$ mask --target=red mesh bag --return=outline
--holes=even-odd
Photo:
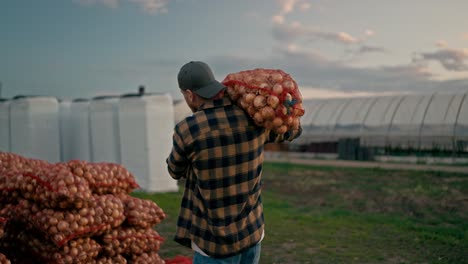
[[[89,237],[79,238],[69,241],[59,248],[32,232],[26,231],[21,233],[20,240],[31,253],[33,255],[42,260],[43,263],[60,264],[87,264],[89,263],[98,256],[100,249],[100,245],[95,241]]]
[[[89,163],[85,161],[80,161],[74,160],[66,163],[74,174],[87,180],[93,193],[98,194],[128,194],[139,187],[133,174],[129,172],[126,168],[119,164],[111,163]]]
[[[192,264],[192,259],[188,257],[184,256],[177,256],[171,259],[167,259],[165,260],[165,264]]]
[[[29,159],[13,153],[5,152],[0,152],[0,178],[3,172],[10,171],[30,171],[35,168],[49,165],[50,164],[46,161],[35,159]]]
[[[278,134],[283,134],[290,130],[297,130],[300,125],[299,118],[304,115],[304,109],[302,103],[302,96],[295,81],[290,75],[279,69],[266,69],[258,68],[251,70],[247,70],[235,73],[228,74],[225,78],[222,83],[227,86],[227,92],[229,97],[234,101],[250,115],[257,125],[274,131]]]
[[[131,261],[132,264],[145,264],[149,263],[156,264],[165,264],[166,262],[161,258],[157,252],[152,252],[148,253],[144,253],[140,255],[136,255],[132,256]]]
[[[105,255],[112,256],[120,254],[132,256],[133,255],[140,255],[144,253],[158,252],[163,239],[154,229],[139,229],[131,227],[122,227],[122,226],[112,230],[103,236],[101,245]]]
[[[92,206],[79,209],[63,210],[56,210],[48,208],[40,210],[31,216],[29,223],[31,227],[39,231],[50,239],[56,246],[60,247],[69,241],[78,237],[91,236],[97,236],[105,233],[112,229],[121,225],[125,219],[123,212],[124,211],[123,204],[119,198],[112,195],[103,195],[101,196],[95,196],[92,202]],[[27,211],[24,207],[22,210]]]
[[[12,203],[17,200],[20,196],[20,192],[17,188],[17,186],[12,186],[9,183],[11,177],[26,172],[32,172],[38,167],[44,167],[50,165],[45,161],[33,159],[27,159],[17,154],[4,152],[0,152],[0,203]]]
[[[6,188],[12,190],[19,190],[22,197],[35,201],[45,207],[54,208],[81,208],[89,202],[92,194],[89,188],[87,181],[77,176],[73,175],[69,169],[63,166],[57,165],[47,165],[34,168],[33,171],[24,171],[8,177]]]
[[[162,209],[154,202],[150,200],[141,199],[133,197],[129,195],[121,195],[120,198],[124,205],[124,214],[126,218],[125,222],[128,226],[132,226],[142,228],[150,228],[160,223],[166,216]]]

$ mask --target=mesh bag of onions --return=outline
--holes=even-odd
[[[113,256],[121,254],[129,256],[140,255],[144,253],[158,252],[163,239],[153,228],[141,229],[121,226],[108,232],[108,233],[102,236],[102,240],[101,244],[103,253],[108,256]]]
[[[165,263],[158,253],[163,240],[153,228],[166,217],[162,209],[153,201],[132,197],[129,193],[139,187],[133,175],[121,165],[110,163],[91,163],[83,161],[74,161],[53,164],[45,161],[30,159],[11,153],[0,152],[0,251],[13,263],[27,264],[46,263],[89,263],[93,264],[138,263]],[[9,263],[0,259],[0,264]]]
[[[95,241],[88,237],[71,240],[59,248],[52,244],[46,242],[33,232],[25,231],[20,234],[18,238],[25,246],[29,250],[31,254],[42,260],[43,263],[60,264],[71,264],[78,263],[87,264],[98,256],[101,246]]]
[[[162,209],[154,202],[150,200],[141,199],[133,197],[129,195],[121,195],[120,198],[124,205],[124,214],[126,218],[125,224],[129,226],[141,228],[149,228],[154,226],[160,223],[166,216]]]
[[[47,163],[49,162],[35,159],[28,159],[14,153],[0,152],[0,203],[14,203],[21,195],[17,185],[11,185],[11,178],[25,172],[30,172],[34,171],[38,167],[45,167],[51,164]]]
[[[45,165],[47,166],[39,166],[30,171],[10,171],[11,175],[6,178],[6,190],[18,190],[22,197],[38,202],[45,207],[54,208],[80,208],[86,205],[89,201],[92,194],[89,188],[88,181],[72,174],[70,170],[62,166]]]
[[[126,168],[121,165],[113,163],[91,163],[84,161],[78,161],[74,160],[67,163],[66,164],[74,174],[87,180],[93,193],[98,194],[120,194],[122,193],[127,194],[139,187],[135,180],[135,178]]]
[[[52,241],[56,246],[61,247],[69,241],[78,237],[101,235],[106,232],[121,225],[125,219],[123,212],[124,211],[123,204],[119,198],[112,195],[103,195],[101,196],[95,196],[91,207],[85,207],[80,209],[62,210],[56,210],[48,208],[41,209],[34,213],[34,209],[29,209],[26,202],[22,204],[21,209],[23,211],[20,215],[32,214],[29,221],[31,227],[38,230]]]
[[[300,125],[299,118],[304,115],[304,109],[302,103],[302,96],[295,81],[290,75],[279,69],[266,69],[259,68],[251,70],[247,70],[229,74],[225,78],[222,83],[227,87],[228,96],[250,115],[257,125],[273,131],[279,134],[283,134],[290,130],[297,130]]]
[[[160,257],[158,253],[154,252],[149,252],[151,253],[144,253],[140,255],[134,255],[131,260],[131,263],[134,264],[145,264],[149,263],[156,264],[166,264],[166,262]]]

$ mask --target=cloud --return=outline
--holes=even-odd
[[[359,54],[372,53],[385,53],[388,51],[383,47],[367,45],[363,45],[358,49],[357,53]]]
[[[446,48],[448,45],[447,41],[443,40],[438,40],[440,41],[437,41],[435,45],[439,48]]]
[[[415,54],[415,58],[413,60],[416,62],[424,62],[435,61],[440,63],[446,70],[458,72],[463,71],[468,71],[468,49],[456,49],[444,48],[438,50],[434,52],[421,53]]]
[[[302,87],[310,87],[335,91],[369,93],[394,93],[447,91],[448,92],[466,92],[468,85],[468,79],[461,79],[448,81],[436,80],[434,75],[424,64],[412,63],[400,65],[373,67],[354,67],[339,61],[331,60],[317,52],[308,52],[303,50],[277,47],[269,57],[258,58],[234,56],[220,56],[207,58],[208,62],[218,74],[218,78],[223,79],[228,73],[237,72],[242,70],[258,68],[271,68],[282,69],[290,74],[298,83]]]
[[[336,34],[331,33],[333,34],[326,33],[328,34],[325,36],[330,36],[331,38],[331,40],[335,40],[335,39],[339,41],[339,42],[346,43],[354,43],[358,42],[358,39],[345,32],[340,32]]]
[[[118,8],[120,4],[120,1],[126,1],[135,4],[139,5],[142,11],[152,14],[163,13],[167,13],[168,9],[167,7],[169,0],[74,0],[72,1],[82,5],[89,6],[101,4],[110,8]]]
[[[298,22],[288,23],[290,24],[282,23],[277,23],[273,25],[273,37],[277,40],[283,42],[290,42],[299,39],[303,39],[311,41],[322,40],[330,41],[335,43],[344,44],[351,44],[360,42],[361,40],[345,32],[331,32],[320,30],[316,28],[304,26]],[[281,20],[278,16],[277,21]]]
[[[272,21],[273,23],[280,24],[284,23],[286,15],[293,12],[296,8],[297,6],[300,11],[307,11],[311,7],[310,3],[307,2],[303,0],[278,0],[279,6],[280,4],[280,9],[279,13],[273,16]]]
[[[366,29],[368,30],[365,30],[364,34],[366,35],[364,36],[371,37],[369,36],[374,36],[375,34],[376,33],[372,30],[370,29]]]
[[[146,12],[153,14],[160,13],[167,13],[168,11],[167,7],[168,3],[168,0],[129,0],[127,1],[135,3],[139,5],[140,5],[141,9]]]

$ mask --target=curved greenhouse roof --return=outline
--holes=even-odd
[[[341,138],[360,138],[361,145],[382,147],[386,146],[407,148],[424,149],[434,148],[451,149],[460,144],[468,144],[468,93],[448,94],[433,93],[435,94],[419,94],[392,96],[328,99],[318,99],[304,100],[305,115],[301,119],[304,134],[294,142],[301,144],[306,144],[314,142],[324,142],[335,141]]]

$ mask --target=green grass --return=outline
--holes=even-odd
[[[321,167],[273,163],[266,163],[264,169],[263,179],[264,183],[263,197],[266,226],[266,235],[262,245],[261,263],[455,263],[468,263],[468,175],[434,172],[396,171],[377,169],[368,169]],[[177,193],[153,194],[136,193],[135,196],[155,200],[169,216],[155,228],[166,240],[159,253],[165,258],[181,255],[192,256],[191,251],[173,242],[178,209],[182,192]]]

